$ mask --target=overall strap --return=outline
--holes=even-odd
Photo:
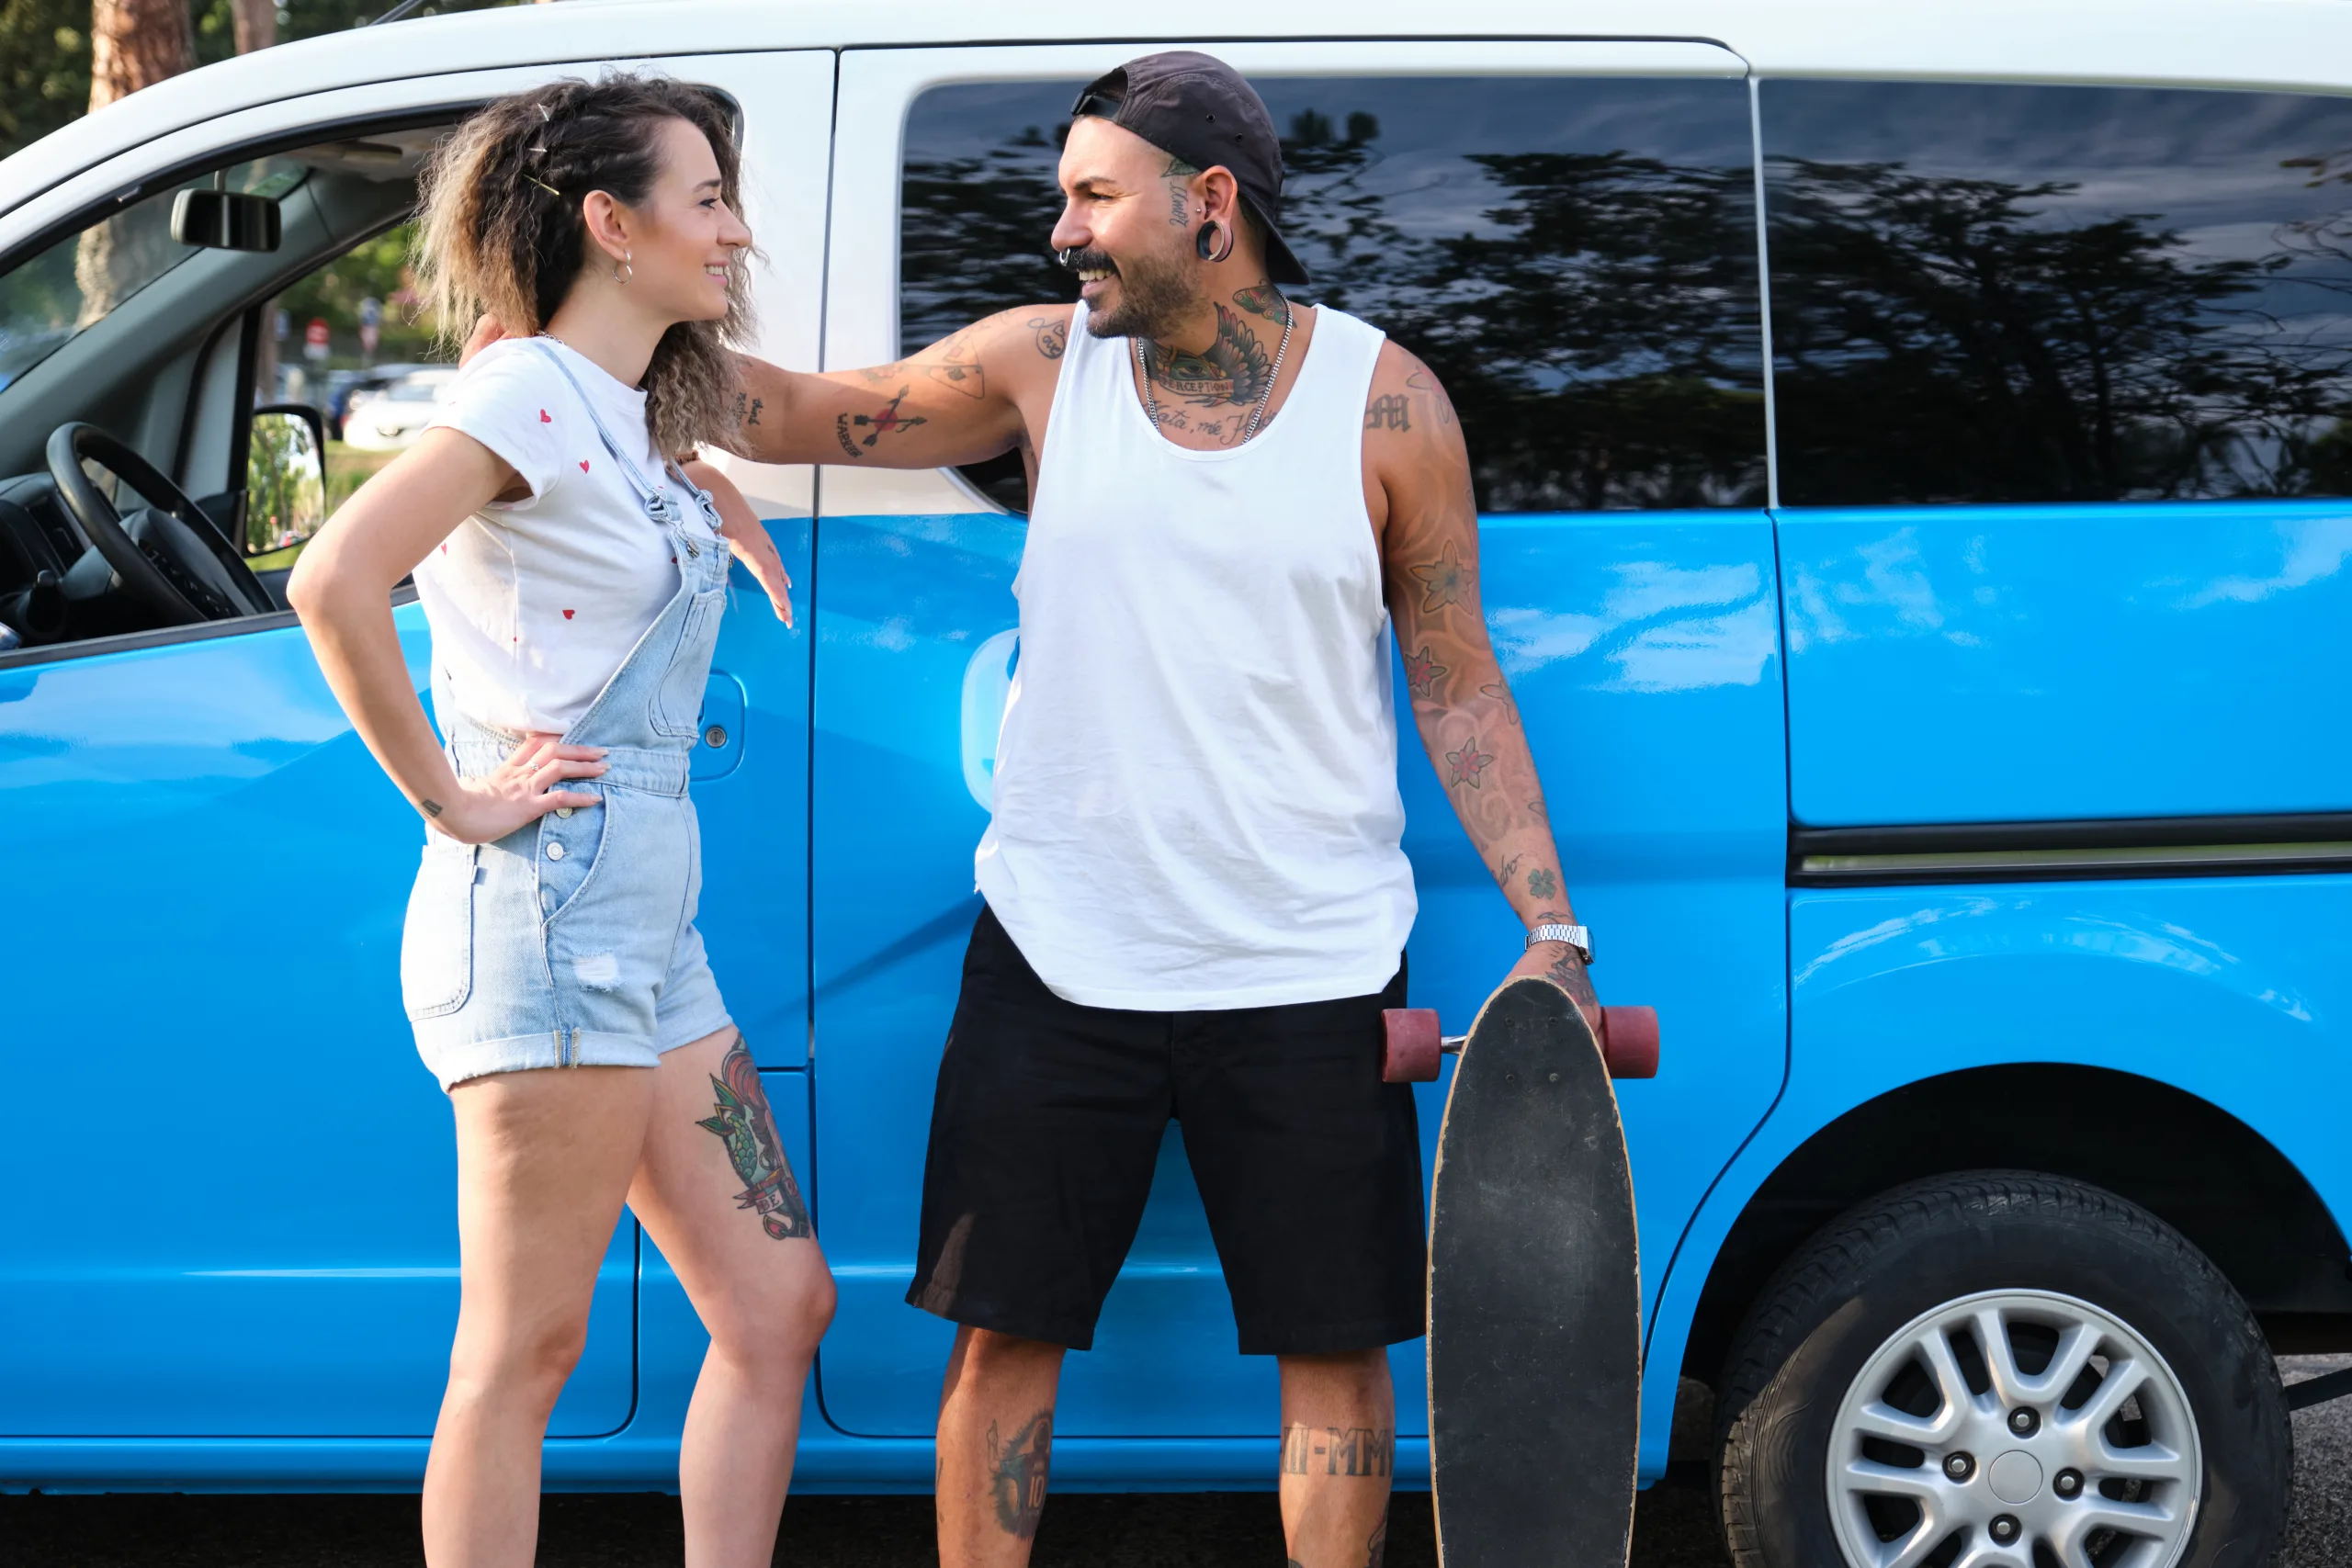
[[[588,395],[552,345],[543,338],[534,338],[533,344],[542,352],[578,395],[608,454],[612,457],[650,515],[666,523],[672,519],[673,505],[669,498],[656,490],[646,480],[635,463],[621,449],[601,418]]]

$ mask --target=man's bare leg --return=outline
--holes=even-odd
[[[1063,1347],[964,1326],[958,1331],[944,1382],[936,1443],[936,1506],[939,1557],[943,1568],[1023,1568],[1029,1556],[1046,1497],[1053,1416]]]
[[[1394,1457],[1394,1392],[1385,1347],[1362,1351],[1280,1358],[1283,1430],[1279,1497],[1291,1568],[1382,1568]]]

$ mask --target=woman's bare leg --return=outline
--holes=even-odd
[[[592,1066],[504,1073],[462,1082],[450,1092],[458,1141],[461,1305],[449,1376],[430,1452],[422,1500],[424,1545],[429,1568],[528,1568],[534,1559],[539,1504],[541,1447],[549,1413],[582,1348],[597,1267],[610,1241],[644,1137],[658,1074],[642,1067]]]
[[[630,1207],[677,1272],[711,1339],[684,1424],[680,1476],[687,1568],[764,1568],[770,1563],[797,1439],[803,1389],[817,1345],[834,1311],[834,1288],[748,1052],[731,1029],[664,1055]]]

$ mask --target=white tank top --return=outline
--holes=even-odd
[[[1171,445],[1149,423],[1132,384],[1130,341],[1092,337],[1080,304],[1067,339],[1019,575],[1020,649],[995,761],[992,819],[975,857],[978,889],[1023,955],[1051,990],[1081,1005],[1148,1010],[1201,1010],[1323,1000],[1376,992],[1393,976],[1417,909],[1396,778],[1396,739],[1381,564],[1363,499],[1361,458],[1364,409],[1382,333],[1325,306],[1288,399],[1255,438],[1233,449],[1196,451]]]

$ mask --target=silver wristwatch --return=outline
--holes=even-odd
[[[1541,942],[1562,942],[1575,949],[1585,964],[1589,966],[1594,962],[1589,928],[1581,924],[1544,923],[1532,928],[1527,934],[1526,944],[1529,948]]]

